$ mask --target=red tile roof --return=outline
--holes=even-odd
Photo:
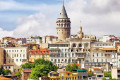
[[[76,64],[77,66],[81,66],[81,64]],[[74,64],[73,62],[72,65]]]
[[[0,80],[13,80],[11,78],[7,78],[2,76],[0,76]]]
[[[45,49],[35,50],[31,50],[30,53],[32,55],[44,55],[42,54],[46,55],[49,55],[49,51],[46,47]]]
[[[72,73],[69,71],[59,71],[57,72],[64,73]]]
[[[31,73],[33,71],[31,70],[23,70],[23,72],[27,73]]]
[[[99,68],[92,68],[95,70],[102,70]]]

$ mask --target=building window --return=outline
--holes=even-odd
[[[101,53],[101,56],[103,56],[103,53]]]
[[[74,43],[72,47],[76,47],[76,43],[75,45]]]
[[[60,63],[60,59],[58,59],[58,63]]]
[[[10,70],[10,65],[9,68]]]
[[[97,61],[98,63],[98,58]]]
[[[67,57],[67,54],[65,52],[65,57]]]
[[[103,63],[103,58],[102,61]]]
[[[97,55],[98,57],[98,52]]]
[[[88,44],[85,44],[85,47],[88,47]]]
[[[72,57],[74,57],[74,53],[72,53]]]
[[[9,62],[10,64],[10,60],[9,58]]]
[[[94,54],[93,52],[93,56],[94,58]]]
[[[79,47],[82,47],[82,44],[79,44]]]
[[[20,56],[21,58],[21,53]]]
[[[25,57],[25,54],[23,54],[23,57]]]
[[[65,62],[67,62],[67,59],[65,59]]]
[[[14,59],[12,59],[12,62],[14,62]]]

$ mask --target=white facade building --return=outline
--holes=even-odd
[[[5,52],[6,56],[5,54],[6,60],[6,64],[14,65],[14,72],[18,71],[20,68],[21,64],[22,64],[24,59],[28,59],[28,48],[26,47],[7,47],[9,48],[5,48]]]

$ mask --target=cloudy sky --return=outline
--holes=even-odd
[[[52,35],[56,35],[56,21],[61,11],[62,5],[62,0],[0,0],[0,38],[4,37],[4,36],[23,37],[27,37],[33,35],[33,36],[37,35],[39,36]],[[99,36],[110,34],[112,34],[118,36],[120,35],[120,0],[65,0],[65,5],[68,15],[68,16],[71,20],[71,28],[72,34],[76,34],[77,33],[80,26],[81,25],[82,25],[84,34],[87,34]],[[80,25],[80,21],[82,21],[82,22]]]

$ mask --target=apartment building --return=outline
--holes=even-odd
[[[89,61],[94,62],[98,62],[96,63],[103,62],[109,62],[111,65],[116,66],[117,66],[117,61],[116,63],[117,58],[116,60],[117,53],[117,49],[115,47],[115,43],[113,42],[95,42],[91,43],[91,53],[90,51],[91,55],[91,60]]]
[[[91,59],[89,58],[90,56],[90,40],[91,42],[90,38],[81,38],[74,37],[70,38],[70,48],[71,52],[70,50],[71,54],[74,54],[76,58],[77,61],[76,62],[81,64],[85,64],[84,63],[86,60],[87,62]]]
[[[26,47],[7,47],[6,49],[5,47],[5,52],[6,56],[5,54],[6,60],[6,64],[14,65],[14,72],[17,72],[20,68],[21,64],[23,64],[23,60],[26,59],[30,58],[28,56],[28,48]]]
[[[28,38],[26,38],[26,43],[33,43],[38,44],[42,43],[42,37],[36,36],[34,36],[34,37],[32,36]]]
[[[57,42],[59,43],[49,44],[48,47],[49,47],[50,55],[49,60],[51,61],[59,67],[62,67],[67,66],[68,63],[70,63],[74,62],[75,58],[75,55],[70,53],[69,51],[70,51],[69,47],[69,43],[65,43],[59,42],[61,43]]]
[[[32,62],[33,62],[37,59],[41,58],[42,59],[49,60],[49,50],[46,48],[42,48],[38,50],[30,50],[29,53],[29,61]]]

